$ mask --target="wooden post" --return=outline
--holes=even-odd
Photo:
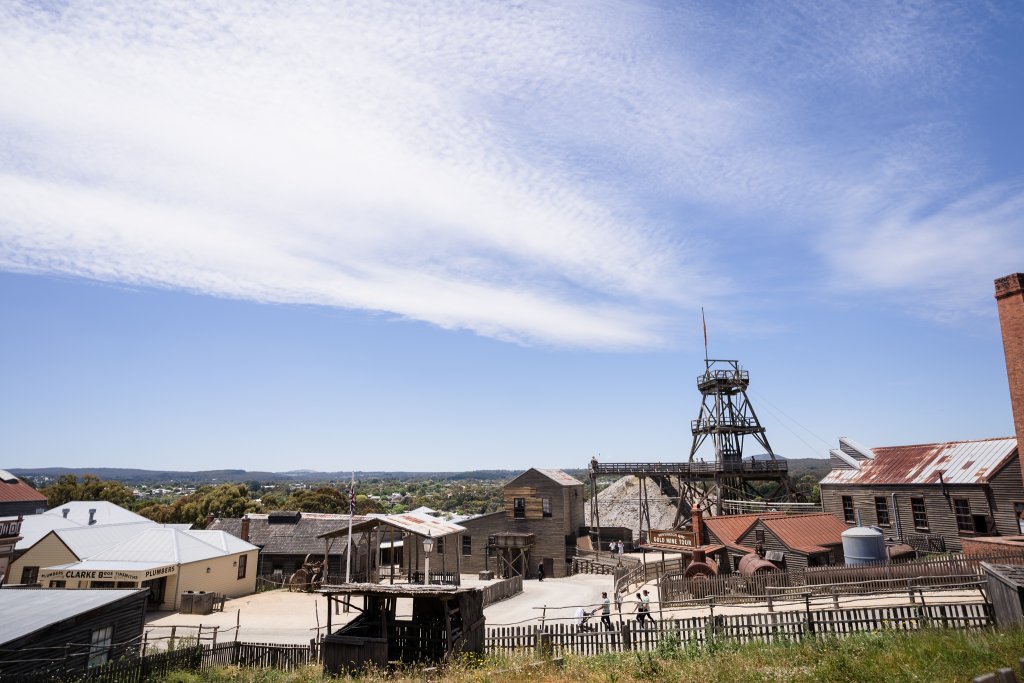
[[[623,651],[632,650],[633,646],[631,637],[630,622],[626,621],[621,621],[621,614],[620,616],[620,633],[622,640],[622,647]]]
[[[455,550],[456,556],[456,577],[455,586],[461,586],[461,563],[462,549],[463,535],[461,532],[456,535],[456,546]]]
[[[235,630],[234,639],[236,643],[238,642],[240,627],[240,607],[236,612],[236,626]]]
[[[396,549],[394,543],[394,526],[390,527],[389,535],[391,547],[390,548],[390,578],[389,583],[393,585],[394,583]],[[404,551],[404,545],[403,547],[403,553]]]
[[[812,613],[810,607],[810,593],[805,593],[805,609],[807,629],[807,633],[813,634],[814,631],[812,617]]]
[[[174,645],[176,630],[176,625],[171,627],[171,633],[169,645],[169,650],[174,650]]]
[[[211,646],[211,650],[216,648],[217,641],[217,637],[219,626],[214,626],[213,629],[212,641]]]

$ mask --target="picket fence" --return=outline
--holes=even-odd
[[[914,630],[927,627],[969,629],[986,627],[994,624],[989,603],[953,603],[883,607],[777,612],[736,615],[712,615],[668,620],[646,627],[634,621],[625,621],[610,630],[582,631],[574,624],[558,623],[542,626],[518,626],[487,628],[485,641],[487,652],[509,652],[535,650],[539,652],[587,654],[636,650],[653,650],[666,635],[674,635],[683,646],[700,646],[712,641],[751,642],[769,642],[821,636],[839,636],[858,632],[888,630]]]

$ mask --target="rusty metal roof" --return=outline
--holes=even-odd
[[[3,471],[7,476],[0,479],[0,502],[28,502],[26,501],[46,502],[46,496],[34,489],[23,481]]]
[[[785,512],[770,512],[736,515],[724,515],[704,518],[704,523],[708,530],[713,533],[720,543],[727,545],[734,546],[740,537],[759,519],[767,519],[775,517],[787,516]]]
[[[875,459],[859,461],[859,469],[834,469],[821,481],[821,485],[846,484],[883,484],[896,485],[947,484],[985,484],[1016,452],[1017,443],[1015,437],[915,445],[872,448]]]
[[[785,545],[795,551],[810,553],[828,550],[827,546],[841,544],[841,535],[849,526],[830,513],[808,513],[764,518],[762,524]]]

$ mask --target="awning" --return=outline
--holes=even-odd
[[[86,560],[79,562],[44,568],[40,571],[39,580],[59,580],[120,581],[147,581],[178,573],[178,564],[135,562],[92,561]]]

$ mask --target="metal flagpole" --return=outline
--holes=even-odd
[[[702,325],[704,341],[705,355],[705,360],[707,365],[708,357],[708,344],[706,322],[704,311],[703,307],[701,307],[702,317]]]
[[[346,556],[346,583],[351,583],[351,565],[352,543],[352,531],[353,519],[355,512],[355,502],[356,498],[355,491],[355,485],[354,472],[353,470],[350,488],[350,511],[348,529],[348,546]]]

